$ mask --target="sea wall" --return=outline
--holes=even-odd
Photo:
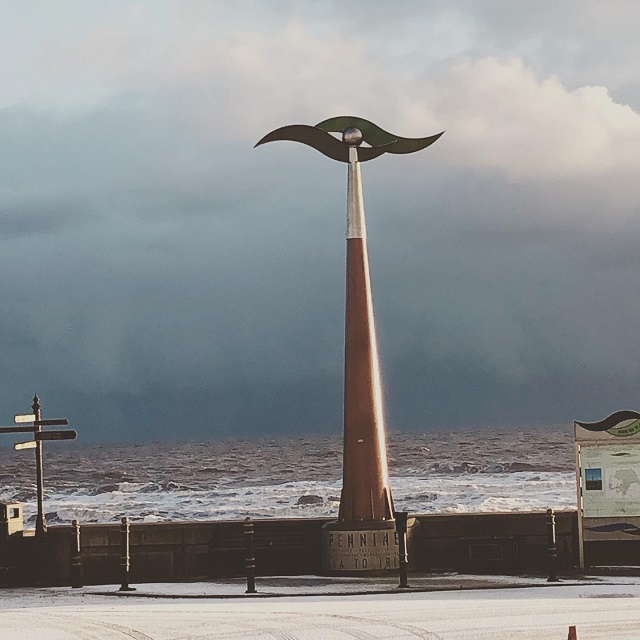
[[[457,571],[481,573],[546,574],[548,564],[546,512],[507,513],[413,515],[409,516],[409,568],[413,571]],[[130,527],[130,583],[201,580],[244,575],[245,544],[244,521],[214,521],[210,522],[132,523]],[[329,519],[267,519],[254,521],[254,543],[257,575],[300,575],[321,573],[321,528]],[[0,541],[0,575],[5,584],[28,585],[34,584],[69,585],[71,580],[72,526],[50,526],[45,541],[39,541],[32,536],[11,535]],[[120,584],[121,533],[119,524],[81,524],[81,557],[84,584]],[[556,528],[558,569],[561,573],[575,571],[578,563],[577,515],[575,511],[556,512]]]
[[[412,544],[415,567],[423,571],[450,570],[473,573],[528,574],[546,575],[548,567],[547,532],[547,512],[519,512],[513,513],[439,514],[416,516],[419,525],[413,536]],[[560,511],[555,513],[557,566],[559,571],[570,572],[575,570],[579,561],[577,515],[576,511]]]

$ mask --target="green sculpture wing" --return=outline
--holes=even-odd
[[[431,145],[442,136],[444,132],[423,138],[404,138],[388,132],[366,119],[354,116],[338,116],[318,123],[315,128],[328,132],[341,132],[350,127],[356,127],[362,132],[364,141],[372,147],[379,147],[385,145],[392,145],[384,150],[389,153],[400,154],[412,153],[423,149]]]
[[[326,156],[335,160],[347,163],[349,162],[349,147],[326,131],[309,125],[289,125],[277,129],[264,136],[255,146],[256,147],[269,142],[283,140],[296,141],[307,145],[321,152]],[[358,160],[362,162],[375,158],[390,150],[395,144],[395,139],[382,146],[358,148]]]

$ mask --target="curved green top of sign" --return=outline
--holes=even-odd
[[[614,436],[620,437],[624,437],[634,435],[640,432],[640,419],[631,422],[625,421],[607,430],[607,434],[608,433]]]
[[[593,423],[587,423],[576,421],[575,424],[584,429],[594,432],[605,432],[617,437],[627,437],[640,433],[640,413],[634,411],[627,410],[615,412],[601,421]]]

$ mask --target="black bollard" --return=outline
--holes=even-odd
[[[82,574],[81,543],[80,545],[80,526],[78,520],[72,520],[71,545],[71,588],[79,588],[83,587]]]
[[[551,509],[548,509],[546,518],[547,540],[548,564],[548,575],[547,582],[559,582],[557,575],[557,557],[556,534],[555,512]]]
[[[121,586],[119,591],[135,591],[136,589],[129,586],[130,553],[130,525],[127,517],[122,517],[120,531],[121,543],[120,567],[121,579]]]
[[[246,593],[251,594],[256,593],[255,582],[255,569],[254,544],[254,527],[250,517],[246,517],[244,523],[245,545],[246,550],[245,565],[247,581],[247,588]]]
[[[398,538],[399,570],[399,588],[409,588],[407,575],[408,565],[407,538],[408,520],[408,512],[395,512],[396,528]]]

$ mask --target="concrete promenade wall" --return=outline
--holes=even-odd
[[[414,571],[460,571],[480,573],[524,573],[545,575],[547,568],[546,514],[542,512],[412,515],[409,519],[409,547],[410,569]],[[156,523],[131,523],[131,583],[202,580],[244,575],[245,540],[243,521],[229,521]],[[255,520],[255,551],[257,575],[300,575],[321,573],[321,528],[329,519],[273,519]],[[32,584],[69,585],[70,579],[72,530],[70,526],[50,526],[44,544],[30,536],[12,536],[0,542],[0,566],[5,584]],[[116,524],[81,524],[82,565],[84,584],[120,584],[120,526]],[[578,563],[577,517],[575,511],[556,512],[558,563],[560,572],[574,571]]]
[[[434,514],[416,516],[418,527],[414,530],[411,543],[416,568],[424,571],[447,570],[475,573],[525,573],[546,575],[548,564],[546,512]],[[579,561],[577,515],[576,511],[557,511],[556,516],[557,569],[564,572],[575,570]]]

